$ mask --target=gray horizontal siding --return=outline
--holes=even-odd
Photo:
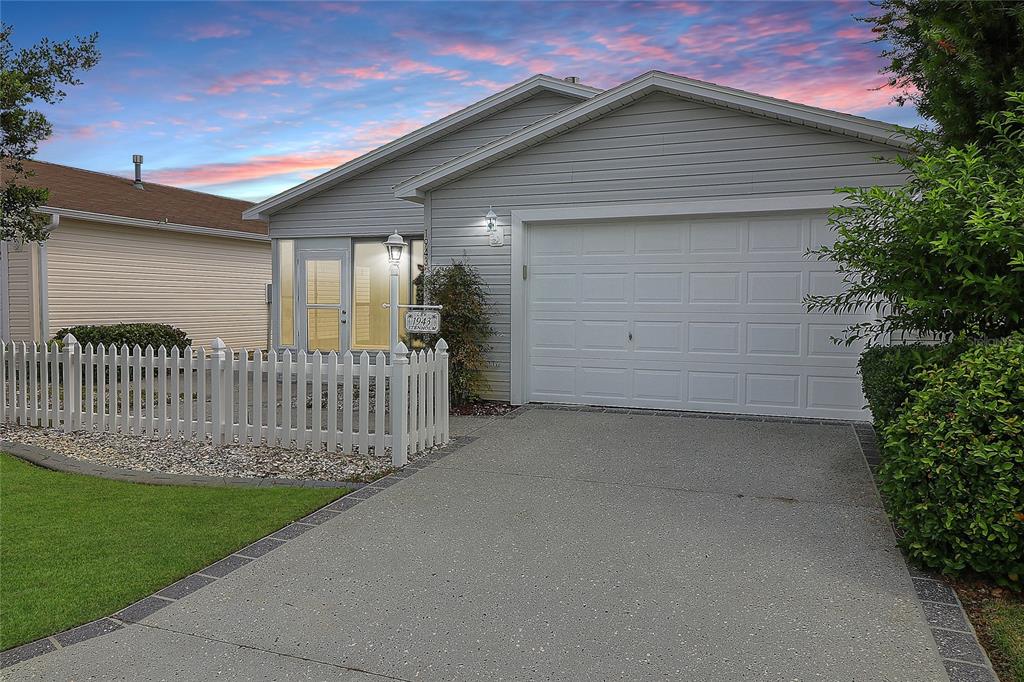
[[[491,204],[507,227],[512,210],[734,197],[767,196],[828,192],[839,186],[898,185],[905,179],[893,166],[879,163],[878,157],[891,157],[895,152],[887,147],[680,99],[657,93],[430,192],[431,243],[429,249],[432,264],[444,264],[462,258],[477,267],[487,284],[495,332],[489,357],[490,398],[509,399],[511,251],[508,238],[504,248],[490,248],[480,220]]]
[[[541,93],[379,166],[347,181],[329,188],[271,216],[270,233],[273,238],[378,235],[388,233],[396,228],[404,232],[423,232],[423,207],[394,197],[392,186],[437,165],[513,132],[576,103],[574,99],[551,93]]]

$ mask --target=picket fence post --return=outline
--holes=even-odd
[[[81,376],[81,354],[76,337],[69,332],[64,339],[64,432],[69,433],[77,430],[78,410],[78,403],[80,395],[80,391],[78,382]]]
[[[408,453],[409,439],[407,415],[408,407],[408,393],[407,384],[409,368],[409,352],[404,343],[400,342],[394,348],[391,355],[391,382],[392,464],[396,467],[404,467],[408,462]]]
[[[448,362],[449,358],[448,345],[442,337],[435,345],[436,357],[435,379],[434,383],[435,391],[435,435],[435,443],[440,444],[446,443],[449,438],[449,405],[448,382]]]
[[[225,416],[230,413],[226,408],[230,396],[226,395],[227,379],[227,373],[231,366],[228,361],[229,353],[225,342],[218,336],[212,341],[211,364],[211,374],[210,378],[212,398],[212,439],[215,444],[223,444],[228,442],[228,433],[230,433],[230,425],[226,423]]]

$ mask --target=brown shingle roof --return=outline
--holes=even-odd
[[[26,180],[20,178],[17,183],[50,190],[46,206],[122,217],[135,218],[184,225],[237,231],[252,234],[266,235],[268,231],[266,221],[242,220],[242,212],[254,204],[249,202],[148,182],[143,178],[144,189],[135,188],[131,179],[47,162],[25,161],[25,168],[35,174]],[[5,166],[3,173],[4,183],[8,181],[10,174]]]

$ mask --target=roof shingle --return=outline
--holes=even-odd
[[[18,184],[47,188],[50,194],[45,206],[108,215],[199,227],[222,229],[260,235],[268,235],[267,222],[259,220],[242,220],[242,213],[254,204],[245,201],[148,182],[143,178],[143,189],[136,189],[131,179],[47,162],[24,161],[25,169],[35,174],[27,179],[19,179]],[[5,166],[2,180],[7,183],[11,174]]]

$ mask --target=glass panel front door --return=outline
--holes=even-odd
[[[345,347],[345,333],[347,322],[347,311],[345,307],[347,278],[345,272],[347,264],[347,252],[319,252],[303,253],[302,262],[303,283],[300,289],[302,297],[302,321],[306,350],[323,352],[340,351]]]

